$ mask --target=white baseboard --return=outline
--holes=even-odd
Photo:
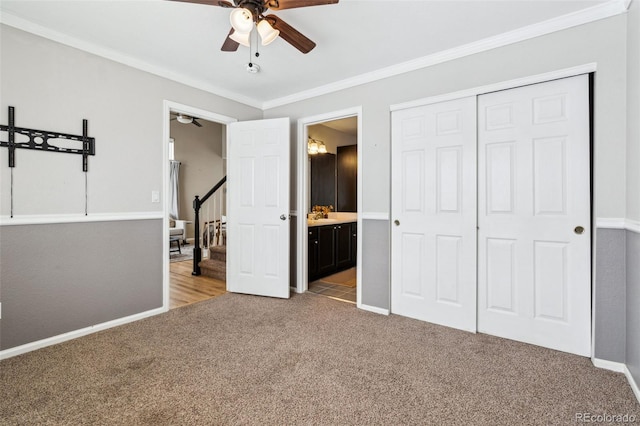
[[[604,369],[620,373],[624,373],[626,366],[624,363],[605,360],[596,358],[592,358],[592,362],[594,366]]]
[[[58,335],[12,348],[0,351],[0,360],[6,359],[15,356],[60,343],[90,334],[135,321],[166,312],[169,309],[163,308],[155,309],[125,317],[88,327]]]
[[[625,365],[624,369],[624,373],[639,403],[640,403],[640,388],[637,383],[634,379],[631,373],[626,365]]]
[[[634,394],[640,404],[640,388],[634,379],[626,364],[618,362],[609,361],[596,358],[592,358],[592,362],[596,367],[624,374],[625,375]]]
[[[363,304],[359,304],[356,306],[360,309],[371,312],[383,315],[389,315],[389,311],[390,310],[381,308]]]

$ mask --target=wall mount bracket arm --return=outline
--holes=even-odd
[[[9,148],[8,163],[11,168],[15,167],[15,148],[83,155],[83,160],[82,166],[84,172],[88,172],[88,155],[95,155],[95,138],[88,136],[88,120],[83,119],[83,135],[76,135],[17,127],[15,125],[15,108],[11,106],[8,107],[9,125],[0,125],[0,131],[8,132],[8,141],[0,140],[0,146]],[[57,139],[75,141],[81,143],[81,147],[77,148],[72,148],[56,146],[54,141]],[[24,136],[20,139],[27,140],[16,142],[16,134]]]

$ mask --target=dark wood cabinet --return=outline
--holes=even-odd
[[[309,281],[312,281],[356,265],[356,222],[333,225],[329,225],[313,227],[309,227],[308,258],[309,256],[308,265]]]
[[[308,267],[308,271],[309,277],[313,277],[317,276],[318,266],[318,227],[309,228],[308,237],[308,260],[309,258]]]
[[[336,235],[334,226],[322,226],[317,227],[318,233],[318,246],[317,269],[317,273],[318,277],[326,276],[334,272],[336,268]]]
[[[342,146],[337,148],[337,165],[336,169],[337,181],[337,212],[357,212],[357,170],[358,166],[357,149],[357,145],[350,145],[348,146]]]
[[[335,261],[337,270],[348,268],[351,264],[352,241],[351,236],[351,227],[349,223],[344,223],[346,224],[335,225],[334,230],[336,241],[335,248]]]
[[[332,205],[335,209],[336,203],[336,154],[322,154],[310,156],[311,160],[310,163],[311,206],[320,205],[327,206]]]

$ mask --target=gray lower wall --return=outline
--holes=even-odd
[[[609,229],[601,228],[596,230],[595,255],[595,268],[596,272],[594,292],[594,307],[595,312],[594,331],[595,336],[594,343],[594,357],[600,359],[617,362],[625,362],[626,315],[625,288],[626,276],[625,263],[625,242],[626,238],[624,229]]]
[[[123,221],[13,226],[0,226],[0,267],[2,311],[0,322],[0,349],[3,350],[157,308],[162,307],[162,219]]]
[[[634,379],[636,384],[640,385],[640,234],[636,232],[626,231],[626,271],[627,275],[626,296],[626,323],[627,327],[626,338],[626,364]]]
[[[362,247],[357,248],[362,251],[362,304],[383,309],[390,309],[390,250],[389,220],[365,220],[362,221]]]

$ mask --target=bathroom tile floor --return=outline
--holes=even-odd
[[[356,303],[357,288],[336,284],[332,284],[320,281],[309,283],[309,292],[337,299],[351,303]]]

